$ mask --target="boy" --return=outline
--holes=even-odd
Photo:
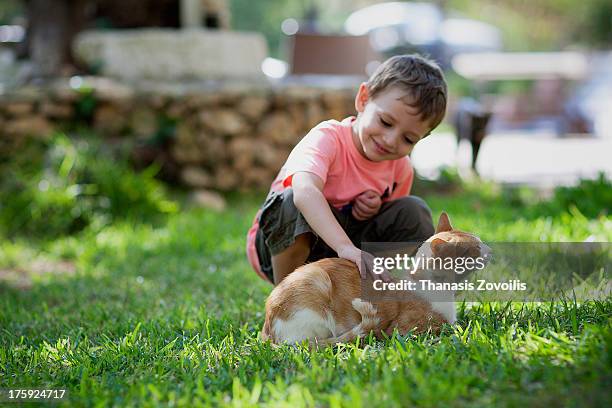
[[[270,192],[247,235],[247,253],[250,263],[260,276],[276,285],[291,272],[305,263],[328,257],[339,257],[355,262],[365,278],[361,257],[370,255],[358,249],[362,242],[394,242],[424,241],[434,233],[430,210],[421,198],[409,196],[414,174],[408,155],[418,141],[429,134],[443,119],[446,107],[447,89],[441,69],[434,63],[414,54],[391,57],[380,66],[368,81],[360,85],[355,101],[358,117],[349,117],[340,122],[333,120],[322,122],[310,131],[295,147],[272,184]]]

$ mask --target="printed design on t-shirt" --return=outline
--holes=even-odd
[[[397,182],[394,182],[392,187],[391,188],[387,187],[381,197],[382,200],[389,198],[397,186]]]

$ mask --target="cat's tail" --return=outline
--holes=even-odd
[[[317,345],[324,346],[339,343],[345,343],[350,342],[359,337],[365,336],[373,330],[375,330],[380,320],[376,315],[377,311],[375,307],[369,302],[364,301],[358,298],[354,298],[352,301],[352,305],[355,310],[360,313],[362,320],[359,324],[350,330],[338,336],[325,339],[317,339],[311,340],[311,345]]]

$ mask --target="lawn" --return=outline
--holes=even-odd
[[[553,303],[529,304],[478,304],[460,307],[458,325],[445,327],[441,335],[395,336],[382,343],[367,338],[361,345],[349,344],[316,351],[301,347],[272,347],[258,339],[265,299],[271,288],[251,271],[244,255],[244,236],[262,196],[232,196],[228,209],[221,213],[190,207],[151,222],[120,219],[102,226],[90,226],[74,234],[39,240],[17,235],[0,240],[0,388],[67,388],[66,405],[97,406],[196,406],[200,405],[341,406],[610,406],[612,383],[612,298],[580,303],[567,299]],[[486,242],[611,240],[612,216],[585,216],[573,206],[568,211],[526,204],[522,193],[503,193],[490,186],[468,186],[453,194],[430,193],[425,197],[436,215],[446,209],[457,228],[477,232]]]

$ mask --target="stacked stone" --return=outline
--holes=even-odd
[[[54,130],[54,124],[59,121],[69,121],[74,115],[74,101],[76,96],[72,91],[64,95],[57,90],[44,91],[38,88],[26,87],[16,94],[6,95],[0,95],[0,156],[16,153],[33,138],[44,139],[48,138]]]
[[[85,81],[93,90],[90,96],[95,102],[90,120],[94,130],[107,140],[131,138],[134,142],[150,140],[157,134],[163,123],[174,123],[173,137],[164,146],[164,157],[178,169],[177,181],[193,189],[213,189],[221,191],[264,189],[268,187],[296,143],[316,124],[327,119],[341,119],[354,113],[354,87],[333,90],[303,86],[222,86],[193,88],[186,85],[179,86],[135,89],[104,78],[90,78]],[[78,106],[86,94],[82,90],[74,90],[67,85],[57,85],[0,96],[0,139],[5,146],[0,145],[0,149],[18,149],[19,145],[29,138],[48,137],[54,129],[61,128],[77,120]]]

